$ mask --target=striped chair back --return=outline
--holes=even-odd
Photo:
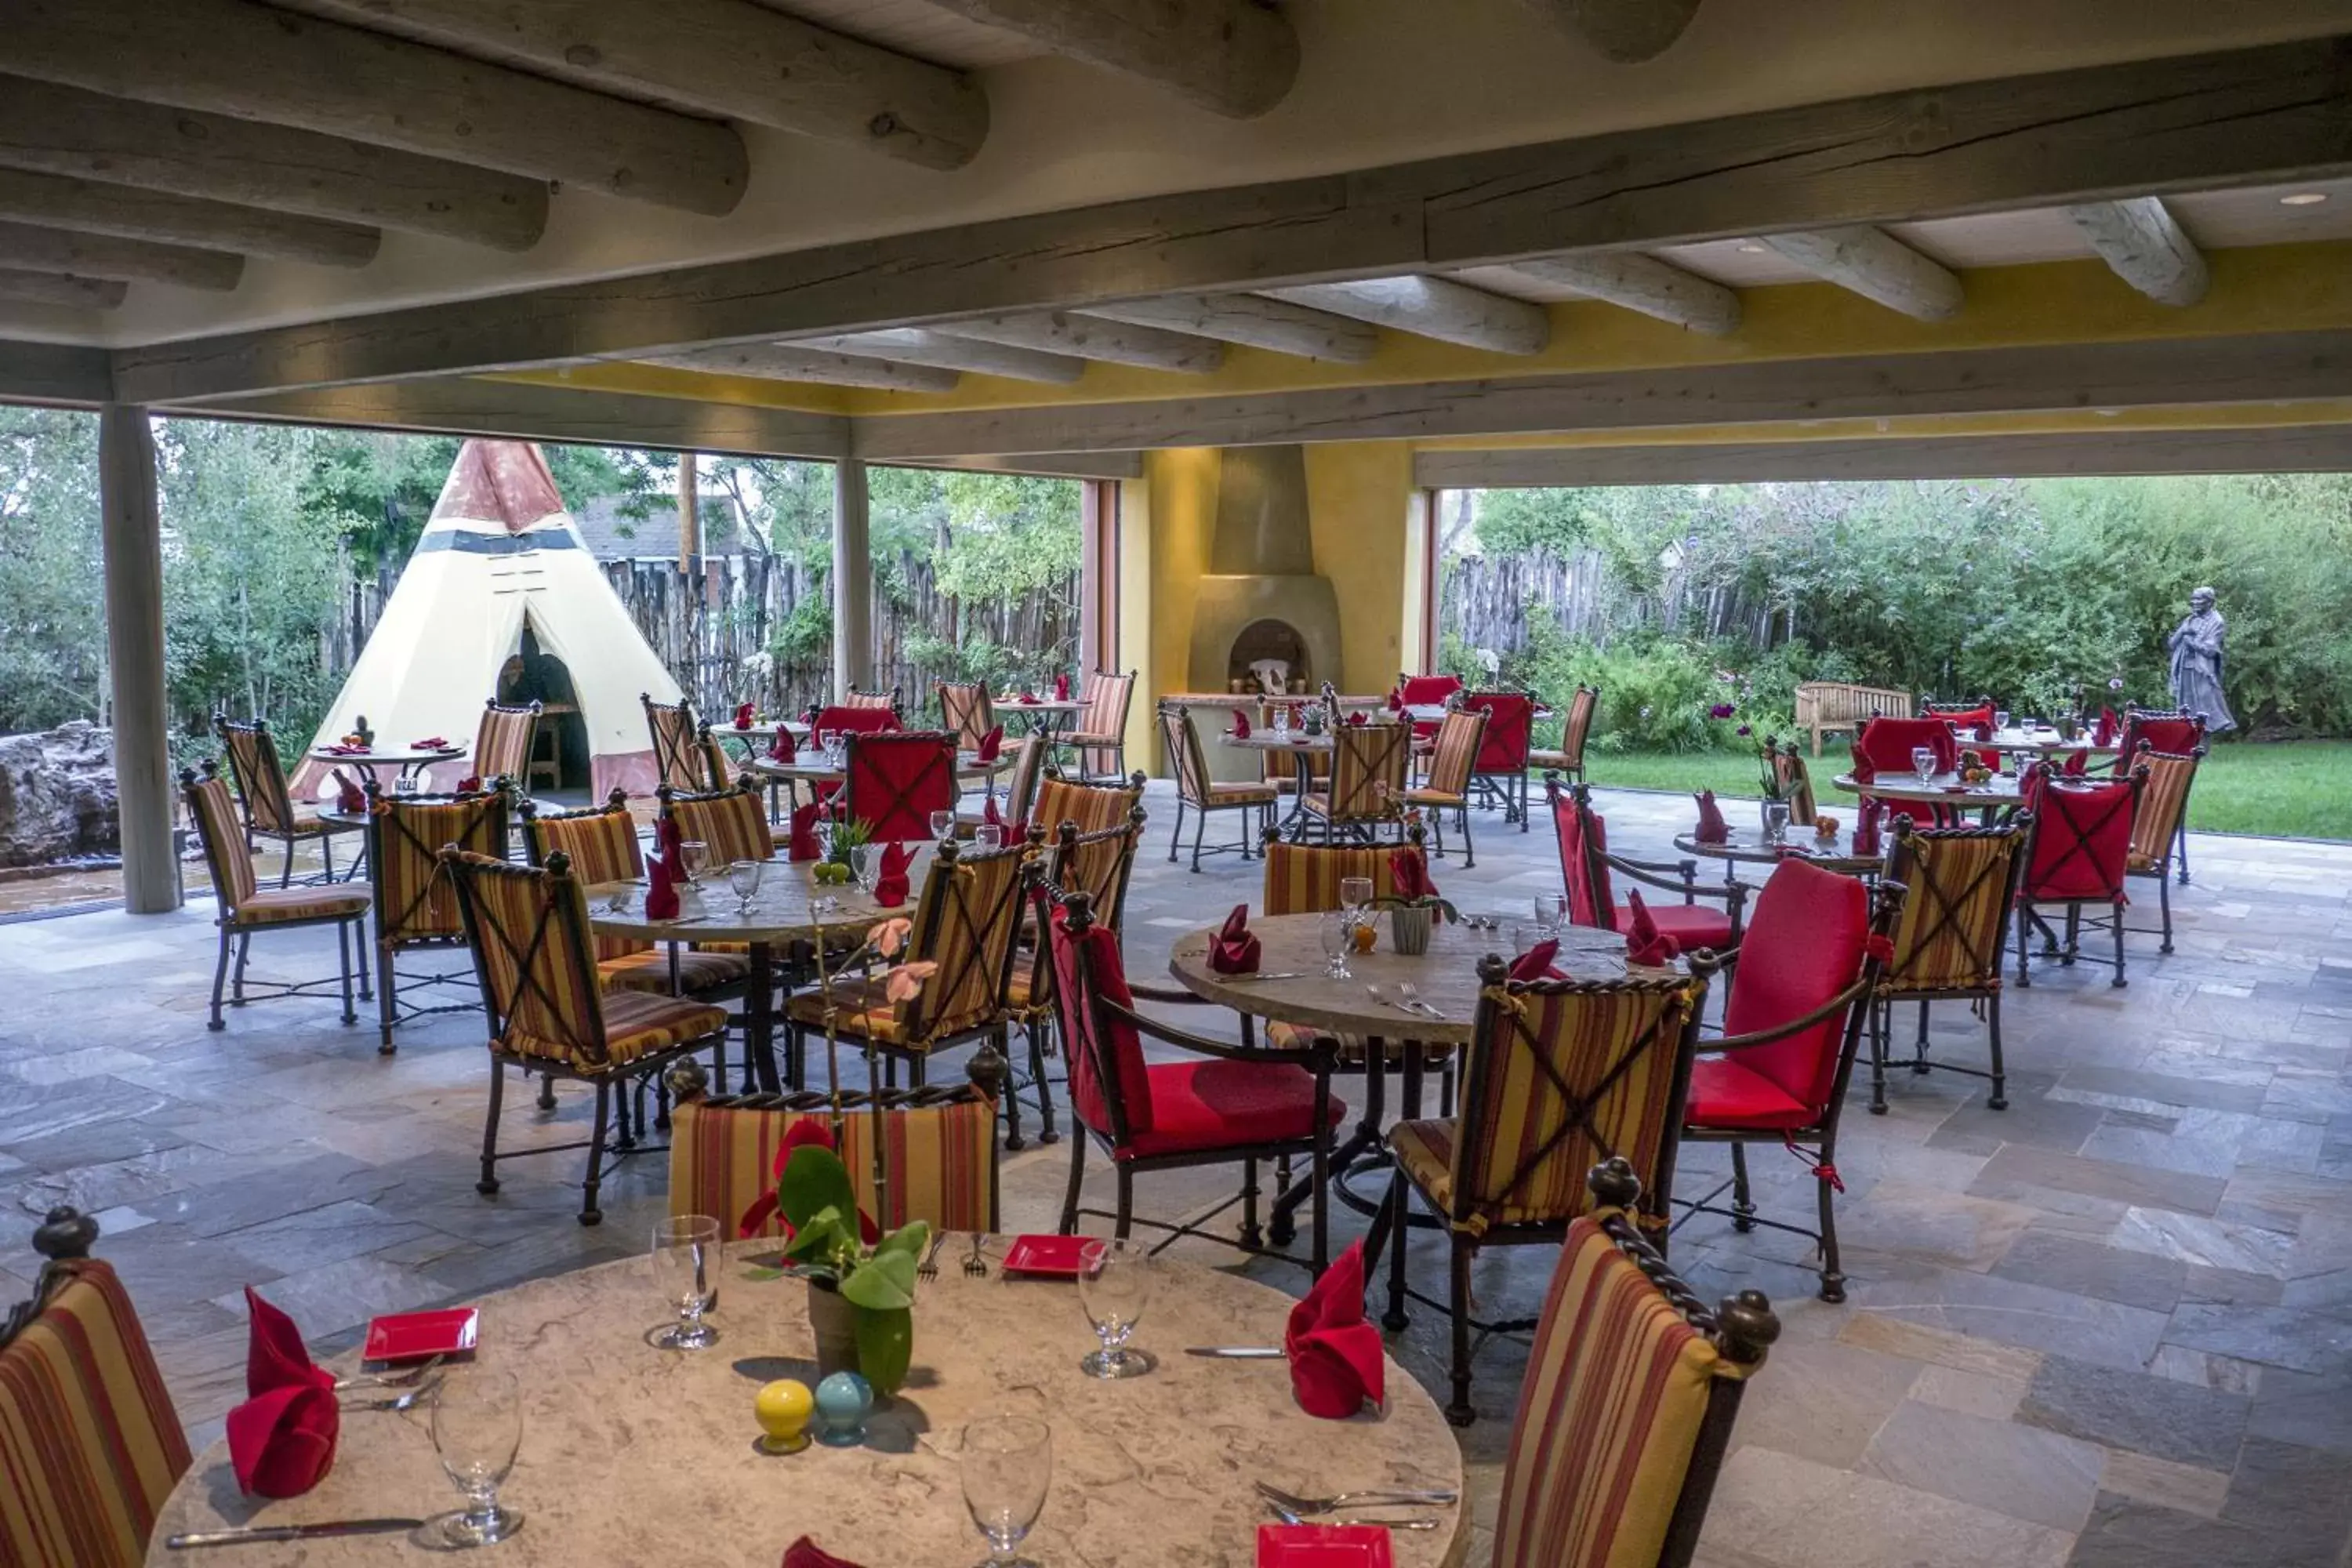
[[[961,1034],[1003,1015],[1011,973],[1014,942],[1021,921],[1024,868],[1029,858],[1025,844],[989,852],[966,852],[949,843],[935,852],[929,866],[906,958],[938,965],[905,1009],[902,1026],[906,1041],[919,1045]]]
[[[1122,785],[1094,785],[1073,783],[1057,777],[1045,778],[1029,820],[1043,827],[1050,839],[1056,836],[1063,822],[1076,823],[1082,835],[1121,825],[1140,801],[1142,785],[1139,778]]]
[[[1374,822],[1394,818],[1401,811],[1412,731],[1404,724],[1369,723],[1360,726],[1342,725],[1333,732],[1332,765],[1327,816],[1333,822]]]
[[[543,868],[528,868],[453,848],[441,858],[462,913],[466,931],[474,953],[494,1047],[509,1055],[537,1058],[593,1071],[609,1065],[599,977],[589,936],[589,919],[582,884],[571,875],[568,859],[558,854]]]
[[[995,725],[991,697],[985,683],[940,681],[936,685],[941,728],[955,734],[960,749],[974,750]]]
[[[1597,982],[1507,981],[1503,961],[1492,956],[1481,963],[1482,989],[1453,1139],[1448,1225],[1477,1237],[1497,1227],[1564,1223],[1590,1207],[1584,1176],[1593,1164],[1613,1156],[1627,1160],[1656,1203],[1644,1219],[1664,1225],[1706,981],[1693,976]]]
[[[150,1536],[166,1500],[192,1460],[184,1430],[131,1302],[112,1268],[100,1259],[59,1257],[43,1269],[32,1300],[14,1310],[0,1331],[0,1561],[15,1568],[133,1568],[146,1561]]]
[[[1484,709],[1465,708],[1449,710],[1439,724],[1427,770],[1426,787],[1432,791],[1458,795],[1467,792],[1473,770],[1480,763],[1484,739],[1493,721],[1489,712]]]
[[[1792,740],[1772,751],[1771,767],[1782,798],[1790,806],[1790,823],[1794,826],[1812,826],[1817,819],[1817,805],[1806,761]],[[1767,736],[1767,746],[1773,744]]]
[[[554,853],[568,857],[574,875],[584,886],[634,880],[644,875],[645,864],[635,819],[627,805],[625,793],[615,788],[604,806],[541,816],[527,799],[521,809],[527,857],[530,866],[542,867]],[[593,939],[598,959],[623,957],[653,948],[650,941],[598,935]]]
[[[647,694],[641,694],[660,784],[681,789],[705,788],[706,763],[697,749],[698,727],[690,702],[684,699],[675,704],[657,703]]]
[[[1041,737],[1033,736],[1008,742],[1013,752],[1013,764],[1007,775],[1005,804],[1000,810],[1008,825],[1024,826],[1032,816],[1049,743]]]
[[[2147,775],[2135,808],[2126,866],[2132,872],[2163,874],[2173,853],[2202,752],[2177,754],[2156,751],[2145,742],[2129,758],[2129,766],[2134,773],[2144,769]]]
[[[883,710],[891,712],[895,722],[899,701],[899,691],[896,687],[886,690],[863,690],[852,686],[845,689],[840,706],[854,709]]]
[[[1584,751],[1597,709],[1598,689],[1580,684],[1573,693],[1563,722],[1560,750],[1568,771],[1582,773],[1584,766]]]
[[[191,821],[195,826],[224,918],[254,895],[257,883],[245,825],[240,820],[226,783],[219,778],[213,763],[206,762],[201,777],[192,771],[182,773],[183,791]]]
[[[509,796],[502,790],[462,795],[384,795],[371,789],[368,841],[379,944],[388,947],[453,941],[466,934],[464,920],[440,851],[452,843],[468,853],[503,859],[508,850]]]
[[[728,752],[710,727],[703,726],[698,733],[697,747],[706,782],[701,787],[710,791],[725,791],[734,786],[744,770]]]
[[[1082,689],[1083,707],[1076,718],[1072,730],[1076,738],[1116,741],[1124,734],[1137,674],[1132,671],[1122,674],[1106,669],[1088,672]]]
[[[994,1105],[982,1090],[969,1083],[882,1092],[880,1120],[887,1178],[887,1206],[877,1208],[874,1188],[875,1100],[867,1091],[844,1091],[836,1145],[856,1188],[858,1204],[886,1232],[921,1219],[936,1230],[993,1232],[999,1223]],[[681,1100],[673,1110],[669,1168],[669,1211],[675,1217],[701,1213],[716,1216],[728,1235],[755,1199],[773,1187],[776,1153],[797,1125],[813,1122],[832,1131],[832,1097],[823,1092]],[[784,1235],[781,1215],[766,1219],[751,1235],[765,1237]]]
[[[1747,1378],[1759,1367],[1780,1326],[1760,1294],[1747,1292],[1716,1314],[1707,1310],[1625,1216],[1637,1188],[1629,1172],[1595,1172],[1591,1183],[1613,1201],[1576,1220],[1568,1229],[1534,1342],[1503,1476],[1493,1558],[1494,1568],[1654,1568],[1687,1563],[1696,1544]]]
[[[1999,987],[2009,918],[2032,826],[2030,814],[2021,814],[1999,826],[1918,829],[1907,816],[1897,817],[1887,877],[1909,889],[1892,933],[1892,958],[1882,967],[1878,985],[1881,994],[1990,991]]]
[[[660,793],[662,816],[676,821],[682,841],[699,841],[706,846],[709,867],[719,869],[737,860],[767,860],[775,854],[774,835],[768,823],[761,791],[753,784],[703,793],[690,793],[664,788]]]
[[[1164,751],[1174,774],[1180,799],[1189,805],[1206,805],[1211,796],[1209,770],[1195,721],[1188,705],[1164,701],[1157,708]],[[1272,752],[1261,752],[1262,759],[1272,759]]]
[[[266,719],[257,718],[249,723],[235,723],[217,714],[213,721],[249,827],[260,833],[283,834],[293,830],[297,819],[282,763]]]
[[[536,700],[525,706],[508,706],[488,700],[478,728],[471,763],[472,774],[486,782],[501,777],[518,781],[526,780],[541,706]]]
[[[1116,931],[1120,928],[1126,894],[1146,817],[1139,804],[1121,823],[1089,833],[1080,833],[1074,824],[1065,822],[1057,830],[1047,872],[1048,879],[1064,896],[1075,890],[1087,893],[1098,921]]]
[[[1375,898],[1394,895],[1390,848],[1361,846],[1328,846],[1284,842],[1270,828],[1263,844],[1265,864],[1261,912],[1268,916],[1325,912],[1341,909],[1340,882],[1350,876],[1370,878]]]

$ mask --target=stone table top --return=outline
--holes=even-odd
[[[1207,966],[1207,950],[1216,931],[1205,929],[1178,939],[1171,956],[1170,972],[1185,988],[1204,998],[1251,1015],[1332,1033],[1439,1044],[1466,1044],[1472,1039],[1478,995],[1477,962],[1490,952],[1510,957],[1508,931],[1473,931],[1459,923],[1438,923],[1423,955],[1406,957],[1393,952],[1386,912],[1381,913],[1376,951],[1349,956],[1349,978],[1331,978],[1321,943],[1328,914],[1258,916],[1249,925],[1262,943],[1260,974],[1296,977],[1263,980],[1215,973]],[[1623,979],[1630,973],[1622,935],[1591,928],[1562,927],[1555,967],[1572,980]],[[1381,998],[1396,996],[1401,981],[1416,985],[1420,998],[1444,1015],[1443,1019],[1409,1012]]]
[[[678,919],[656,921],[642,912],[646,886],[641,882],[595,884],[586,889],[592,929],[598,935],[661,942],[782,942],[859,931],[892,916],[912,917],[919,896],[929,850],[919,848],[909,872],[909,901],[887,910],[852,882],[818,887],[809,875],[814,862],[770,861],[748,912],[742,911],[723,868],[714,868],[701,879],[698,910],[685,898]],[[819,910],[817,900],[832,900],[831,907]]]
[[[318,746],[307,752],[310,758],[330,764],[348,764],[365,769],[380,766],[408,767],[451,760],[467,755],[466,748],[456,746],[435,749],[418,749],[411,746],[380,747],[360,752],[340,751],[331,746]]]
[[[2017,805],[2021,798],[2020,780],[2014,775],[2000,774],[1985,784],[1963,784],[1956,773],[1939,773],[1922,784],[1913,773],[1881,773],[1867,784],[1858,784],[1849,773],[1836,775],[1832,782],[1835,788],[1852,794],[1865,794],[1879,800],[1949,805],[1962,810]]]
[[[2110,755],[2120,750],[2118,743],[2096,744],[2085,733],[2070,742],[2062,738],[2054,728],[2045,726],[2030,729],[2018,727],[1995,731],[1990,742],[1971,740],[1969,731],[1960,731],[1958,743],[1964,749],[1990,750],[2006,752],[2043,752],[2081,751],[2094,755]]]
[[[757,1279],[746,1264],[773,1243],[731,1245],[713,1320],[722,1340],[702,1353],[657,1351],[644,1337],[666,1320],[644,1259],[626,1259],[494,1293],[480,1301],[479,1364],[514,1370],[523,1388],[526,1423],[518,1463],[499,1499],[526,1516],[523,1529],[483,1559],[499,1568],[581,1568],[604,1563],[771,1567],[799,1535],[869,1568],[968,1568],[985,1553],[961,1499],[954,1447],[962,1426],[980,1414],[1019,1413],[1046,1420],[1054,1434],[1052,1486],[1024,1554],[1044,1563],[1124,1568],[1248,1568],[1266,1511],[1251,1489],[1255,1479],[1307,1494],[1370,1487],[1460,1489],[1465,1475],[1458,1444],[1429,1394],[1391,1360],[1385,1413],[1331,1423],[1297,1409],[1284,1363],[1190,1358],[1187,1345],[1279,1344],[1292,1300],[1269,1287],[1198,1264],[1166,1260],[1133,1343],[1159,1357],[1151,1374],[1098,1383],[1076,1366],[1094,1341],[1070,1281],[964,1276],[951,1262],[918,1290],[913,1369],[906,1389],[870,1418],[867,1446],[771,1457],[758,1451],[752,1397],[769,1379],[816,1380],[803,1282]],[[346,1412],[336,1466],[309,1495],[273,1502],[239,1495],[223,1441],[200,1455],[161,1511],[147,1562],[184,1563],[161,1543],[173,1533],[244,1525],[441,1513],[462,1500],[438,1466],[423,1405],[408,1413]],[[407,1536],[385,1534],[247,1547],[233,1554],[239,1568],[341,1568],[427,1559]],[[1456,1509],[1436,1509],[1447,1526],[1393,1536],[1401,1568],[1440,1568],[1468,1541]]]
[[[1809,826],[1790,826],[1780,842],[1767,842],[1760,831],[1732,828],[1726,842],[1703,842],[1688,830],[1674,837],[1675,847],[1684,854],[1737,863],[1776,864],[1784,858],[1802,858],[1826,869],[1850,874],[1878,871],[1884,865],[1884,856],[1856,857],[1852,850],[1853,820],[1848,815],[1839,814],[1836,832],[1824,836]],[[1881,843],[1892,843],[1891,830],[1884,830]]]

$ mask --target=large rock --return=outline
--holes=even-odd
[[[0,737],[0,867],[36,865],[80,856],[119,853],[118,800],[110,731],[78,720],[52,731]]]

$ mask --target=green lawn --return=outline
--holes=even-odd
[[[2352,742],[2318,741],[2276,743],[2222,743],[2216,746],[2200,769],[2190,801],[2189,820],[2193,829],[2320,838],[2352,839]],[[1754,761],[1743,753],[1610,753],[1588,752],[1589,776],[1596,785],[1694,791],[1710,787],[1719,795],[1752,796],[1758,793]],[[1844,758],[1844,747],[1832,742],[1814,769],[1817,793],[1825,804],[1843,796],[1826,783]]]

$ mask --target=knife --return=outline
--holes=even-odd
[[[1185,1353],[1196,1357],[1223,1359],[1283,1359],[1286,1352],[1280,1347],[1249,1346],[1211,1346],[1207,1347],[1188,1347]]]
[[[352,1535],[413,1531],[421,1527],[424,1521],[411,1518],[379,1518],[245,1528],[167,1536],[164,1545],[172,1551],[250,1543],[277,1542]]]
[[[1255,973],[1244,974],[1226,974],[1216,977],[1223,982],[1234,983],[1281,980],[1304,977],[1304,972]]]

